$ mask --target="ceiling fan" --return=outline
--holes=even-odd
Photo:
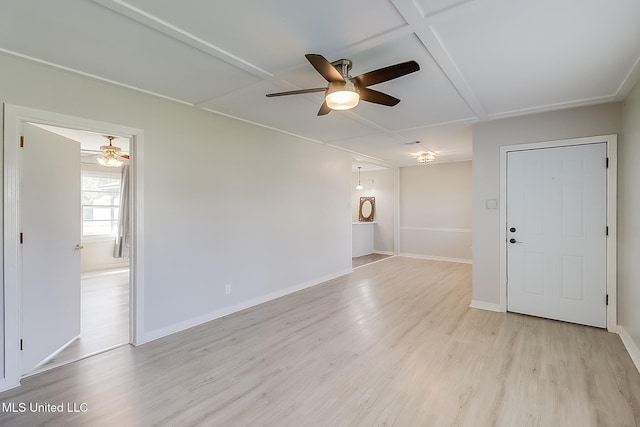
[[[267,97],[272,97],[319,92],[325,92],[325,100],[318,112],[318,116],[325,115],[332,110],[345,110],[355,107],[361,100],[387,106],[393,106],[399,103],[400,99],[369,88],[370,86],[392,80],[420,70],[419,64],[415,61],[409,61],[382,68],[352,77],[348,74],[352,67],[352,61],[345,59],[330,62],[321,55],[317,54],[306,54],[305,56],[311,64],[329,83],[327,87],[305,89],[266,94]]]
[[[118,167],[124,164],[122,159],[129,159],[128,155],[121,152],[121,148],[116,146],[111,145],[114,138],[116,137],[112,136],[105,136],[109,141],[109,145],[101,146],[100,149],[102,156],[97,158],[98,163],[103,166],[112,167]]]

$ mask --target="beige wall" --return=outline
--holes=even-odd
[[[400,254],[410,256],[468,262],[471,260],[471,232],[472,170],[470,161],[462,162],[419,165],[401,168],[400,177]]]
[[[396,171],[392,169],[380,169],[382,170],[365,171],[361,172],[361,183],[365,189],[356,191],[355,187],[358,182],[358,172],[352,173],[352,222],[358,222],[359,204],[360,197],[375,197],[376,199],[374,234],[374,249],[375,253],[394,254],[394,229],[395,207],[395,177]]]
[[[640,82],[634,88],[623,104],[622,111],[623,126],[622,135],[619,141],[618,172],[618,302],[618,324],[624,328],[633,342],[636,352],[636,357],[640,356],[637,352],[640,347],[640,197]]]
[[[485,203],[489,199],[496,199],[500,204],[499,160],[500,146],[508,145],[620,133],[621,129],[621,104],[614,103],[498,120],[474,125],[473,130],[473,298],[475,303],[495,305],[500,304],[499,209],[487,209]]]

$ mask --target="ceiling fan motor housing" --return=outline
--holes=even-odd
[[[348,59],[341,59],[334,61],[330,64],[332,65],[336,68],[345,79],[345,80],[350,77],[349,74],[350,69],[351,71],[352,65],[352,61]]]

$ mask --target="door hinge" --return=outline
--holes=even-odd
[[[606,161],[606,168],[609,168],[609,159],[607,156]]]
[[[610,295],[606,294],[606,304],[608,307],[609,303],[609,296]]]
[[[20,232],[19,237],[19,243],[22,244],[23,244],[23,234],[24,233]]]
[[[605,231],[607,237],[609,234],[609,228],[610,227],[606,226],[606,230]]]
[[[22,352],[23,348],[23,339],[20,339],[20,349]]]
[[[24,136],[20,136],[20,147],[23,148],[24,146]]]

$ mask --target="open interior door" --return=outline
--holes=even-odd
[[[31,372],[72,341],[80,334],[80,248],[81,237],[80,174],[80,143],[55,134],[30,124],[24,124],[24,146],[21,150],[22,172],[21,180],[20,209],[22,240],[21,248],[22,266],[20,289],[22,347],[21,358],[21,376]]]

